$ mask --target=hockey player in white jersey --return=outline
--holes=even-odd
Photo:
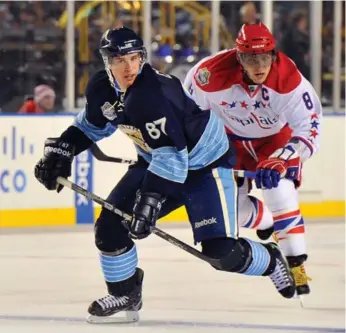
[[[251,181],[239,180],[238,217],[240,226],[257,229],[257,235],[262,239],[267,239],[274,232],[288,261],[295,279],[298,295],[309,294],[310,290],[304,266],[307,256],[304,221],[299,208],[297,189],[301,183],[301,165],[318,150],[322,116],[322,109],[320,101],[312,86],[301,74],[292,60],[275,49],[275,39],[264,24],[253,25],[243,25],[236,40],[236,48],[224,51],[202,60],[189,71],[184,84],[196,102],[203,108],[212,110],[223,119],[229,136],[236,147],[238,160],[236,168],[256,171],[256,186],[263,189],[264,204],[249,193],[251,189]]]

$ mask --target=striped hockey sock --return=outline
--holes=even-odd
[[[118,256],[112,256],[104,254],[105,253],[100,253],[100,261],[103,273],[106,281],[109,282],[118,282],[126,280],[134,275],[138,264],[138,259],[137,254],[136,245],[134,245],[131,250]]]

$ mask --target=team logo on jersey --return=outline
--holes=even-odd
[[[123,99],[120,98],[120,101],[117,101],[113,104],[107,101],[101,106],[101,110],[105,118],[106,118],[111,121],[117,118],[117,113],[119,112],[123,112],[124,110],[124,106]]]
[[[111,103],[107,101],[101,107],[102,115],[103,113],[104,117],[111,121],[115,119],[117,116],[115,106],[118,103],[116,102],[112,105]]]
[[[233,121],[235,121],[245,127],[245,126],[253,124],[257,124],[260,128],[265,129],[271,129],[280,119],[279,113],[278,115],[277,113],[274,117],[268,116],[257,116],[252,112],[250,112],[251,117],[243,118],[239,118],[235,116],[231,115],[227,117]]]
[[[208,70],[207,68],[202,68],[198,70],[196,77],[196,79],[200,85],[205,85],[209,83],[210,76],[211,74]]]
[[[133,126],[127,125],[118,125],[118,129],[124,133],[126,135],[137,145],[142,149],[147,152],[151,152],[152,149],[151,149],[145,141],[141,132],[139,129]]]

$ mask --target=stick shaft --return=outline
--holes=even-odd
[[[93,144],[90,149],[93,155],[97,160],[101,161],[117,163],[130,164],[135,164],[137,161],[129,159],[124,159],[116,157],[109,156],[103,153],[99,147],[98,148],[97,144]],[[256,174],[257,173],[249,171],[241,170],[234,170],[234,174],[239,177],[242,178],[255,178]]]
[[[58,177],[57,182],[62,185],[67,187],[74,191],[99,204],[106,209],[111,211],[116,214],[122,217],[129,222],[131,220],[131,216],[120,210],[114,206],[110,203],[98,196],[88,191],[76,184],[62,177]],[[152,232],[159,237],[163,239],[196,257],[208,263],[217,268],[221,268],[221,264],[219,260],[210,258],[206,256],[202,253],[194,248],[156,227],[152,227]]]

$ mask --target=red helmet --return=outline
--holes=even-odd
[[[274,37],[269,30],[264,24],[260,23],[258,24],[244,24],[241,28],[239,32],[238,36],[236,40],[236,48],[239,53],[250,53],[254,54],[265,53],[271,51],[275,49],[275,41]]]

